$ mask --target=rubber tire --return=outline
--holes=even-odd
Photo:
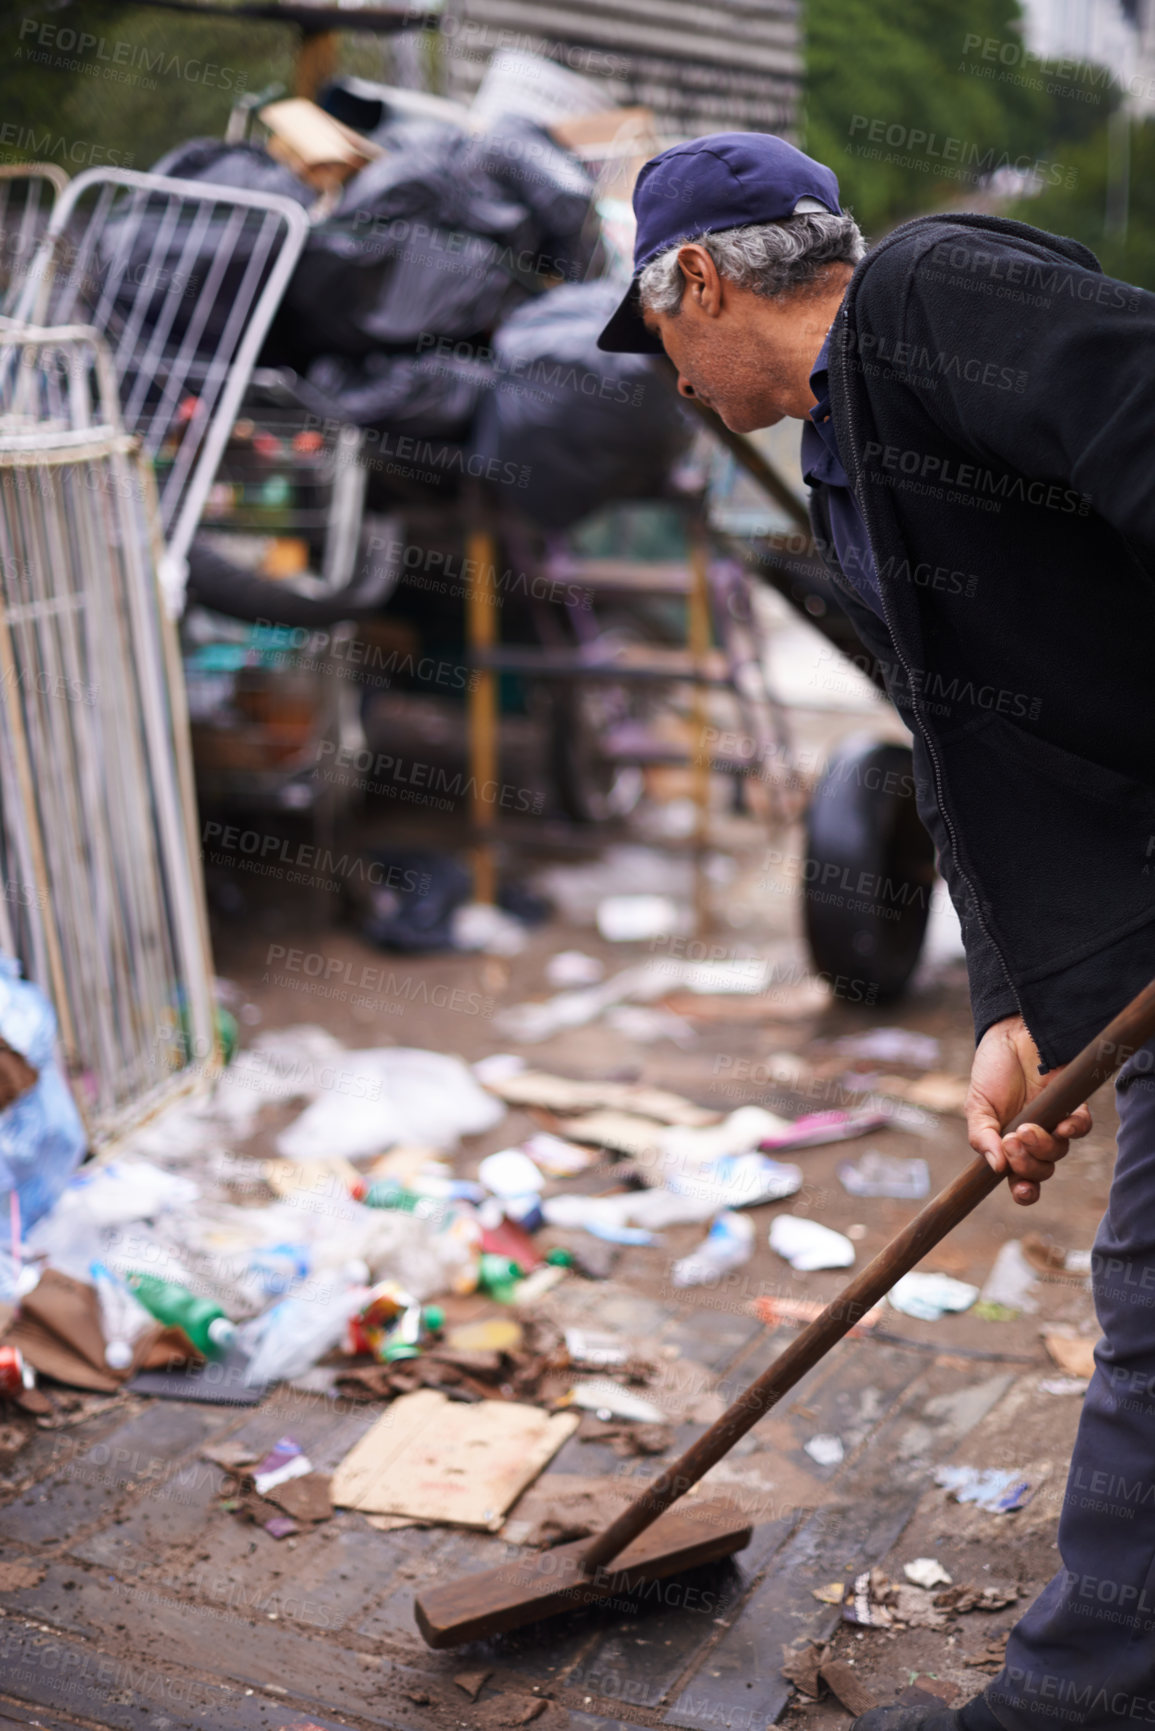
[[[583,825],[596,825],[623,819],[638,805],[645,787],[641,772],[629,766],[610,767],[598,758],[596,732],[583,708],[583,694],[577,682],[559,682],[549,694],[548,721],[548,754],[549,768],[560,810],[572,822]]]
[[[935,867],[933,843],[918,817],[914,792],[913,759],[910,747],[855,736],[837,747],[809,805],[802,891],[805,935],[816,972],[831,979],[835,993],[849,1001],[883,1003],[899,998],[919,960],[927,925]]]

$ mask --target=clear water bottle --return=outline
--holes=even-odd
[[[153,1318],[121,1278],[100,1261],[95,1260],[90,1263],[90,1276],[98,1298],[102,1330],[105,1342],[105,1360],[111,1369],[126,1370],[133,1362],[135,1341],[144,1330],[152,1325]]]
[[[672,1275],[673,1285],[680,1287],[714,1284],[726,1273],[746,1263],[752,1255],[755,1241],[755,1229],[752,1218],[728,1209],[716,1217],[705,1240],[690,1254],[673,1264]]]

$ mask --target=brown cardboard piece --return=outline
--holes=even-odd
[[[281,161],[308,184],[323,191],[341,184],[369,162],[382,154],[382,147],[337,120],[310,100],[303,98],[289,98],[268,104],[260,110],[260,119],[270,132],[269,153]]]
[[[414,1519],[497,1531],[513,1501],[536,1477],[578,1425],[577,1414],[547,1415],[537,1408],[506,1401],[487,1400],[468,1405],[453,1403],[436,1390],[422,1389],[395,1400],[377,1424],[362,1437],[337,1468],[330,1487],[333,1505],[358,1509],[367,1514],[405,1515]]]
[[[174,1362],[199,1361],[199,1356],[180,1330],[156,1326],[138,1337],[134,1363],[122,1373],[107,1367],[98,1298],[94,1287],[48,1267],[35,1288],[22,1299],[19,1311],[4,1335],[5,1343],[18,1347],[37,1373],[72,1387],[100,1393],[115,1393],[126,1379],[140,1370],[162,1368]]]

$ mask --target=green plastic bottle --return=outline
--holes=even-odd
[[[403,1186],[395,1179],[386,1179],[373,1181],[366,1190],[362,1199],[365,1206],[414,1213],[422,1199],[420,1194]]]
[[[236,1327],[217,1304],[180,1285],[143,1272],[132,1271],[125,1274],[126,1283],[144,1307],[157,1320],[166,1325],[180,1328],[199,1352],[207,1358],[221,1357],[235,1338]]]
[[[513,1303],[517,1287],[523,1277],[520,1268],[512,1259],[493,1253],[483,1253],[480,1258],[477,1289],[501,1303]]]

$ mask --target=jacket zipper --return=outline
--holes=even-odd
[[[879,592],[884,618],[895,653],[907,678],[911,696],[911,710],[917,722],[920,736],[932,768],[936,802],[951,844],[954,866],[969,895],[975,918],[1002,968],[1009,987],[1017,1005],[1018,996],[1006,959],[985,921],[973,884],[962,867],[958,849],[958,837],[946,802],[940,762],[921,712],[920,700],[911,677],[911,669],[904,655],[892,621],[884,588],[880,581]],[[849,451],[843,455],[844,466],[848,457],[852,467],[848,468],[853,494],[860,509],[877,570],[877,548],[858,465],[858,448],[854,433],[852,400],[847,385],[846,342],[840,339],[835,344],[835,363],[839,371],[839,380],[846,411]],[[845,302],[836,321],[842,323],[843,333],[849,324]]]

